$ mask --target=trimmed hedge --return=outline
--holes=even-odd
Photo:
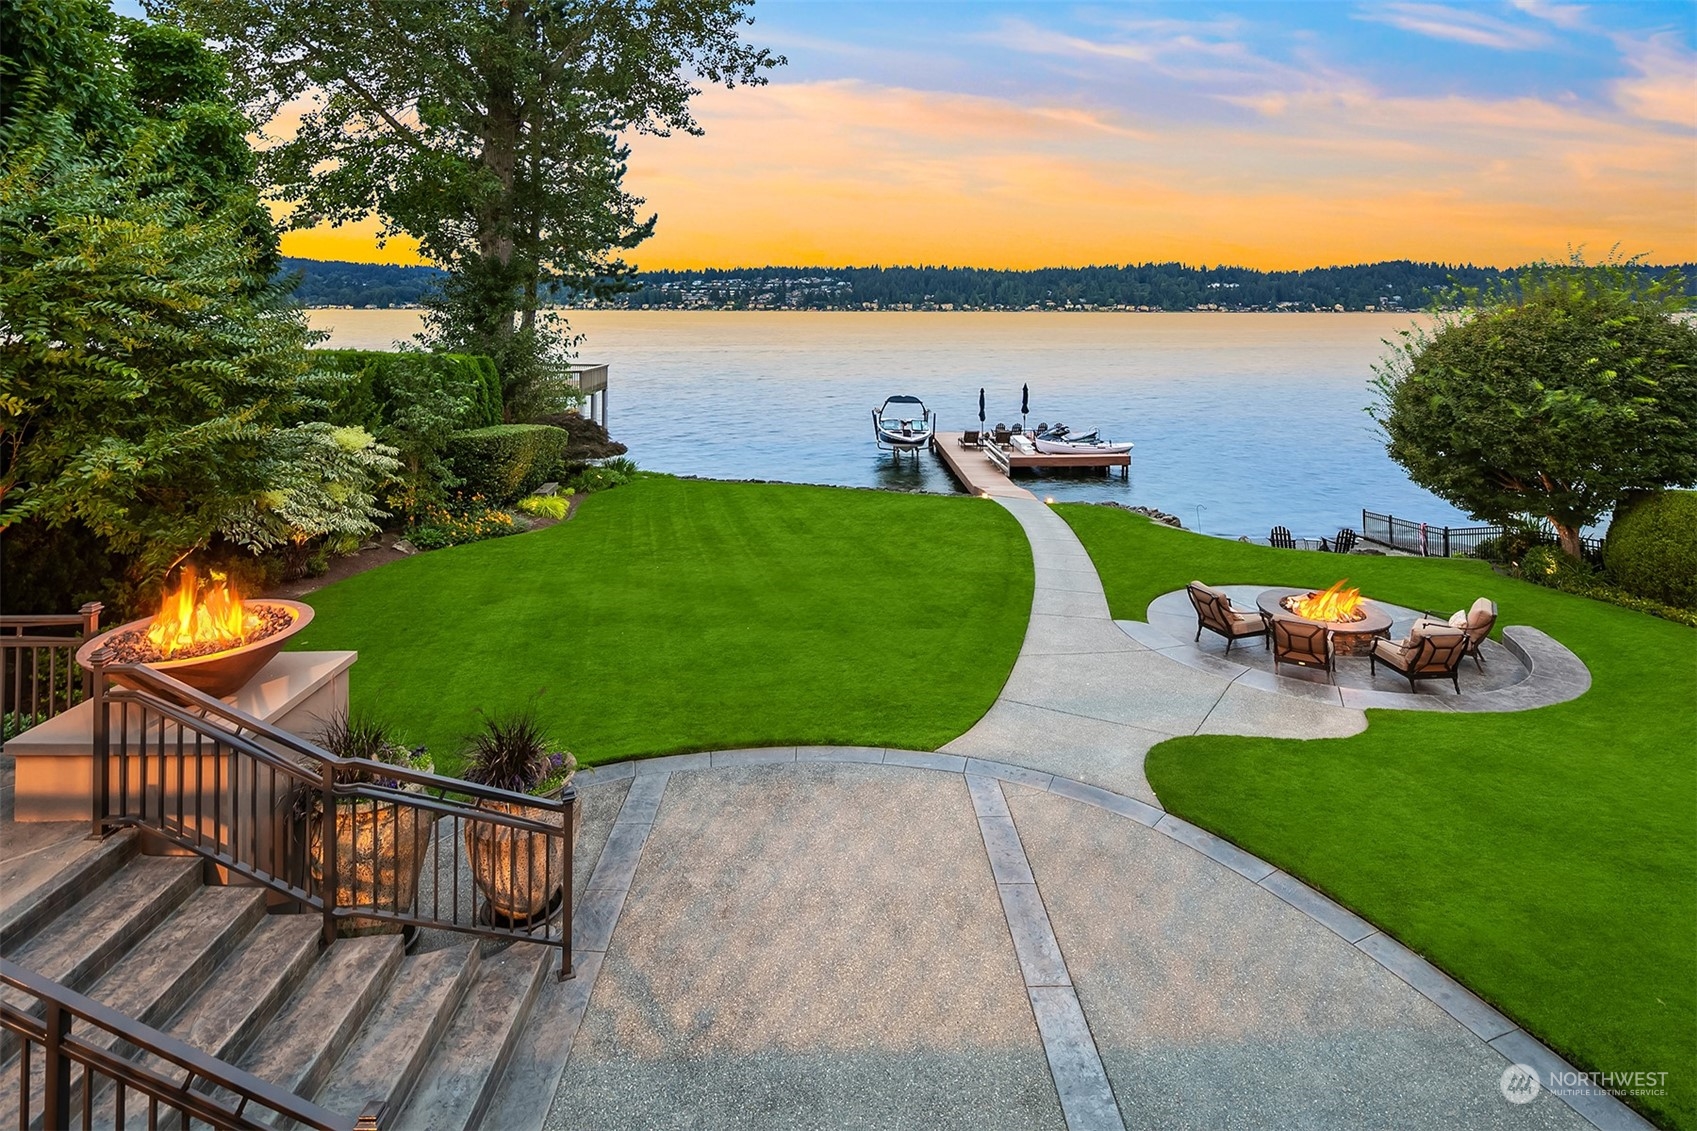
[[[482,355],[341,349],[310,351],[317,368],[342,376],[330,391],[327,420],[337,425],[357,425],[375,433],[394,419],[396,368],[403,366],[425,366],[443,386],[468,399],[468,408],[458,422],[462,428],[472,429],[501,423],[503,409],[500,378],[492,359]]]
[[[481,495],[494,504],[509,503],[529,493],[557,474],[565,456],[569,438],[563,429],[541,424],[503,424],[454,433],[450,438],[446,455],[456,474],[464,480],[463,491]]]
[[[1632,594],[1662,603],[1697,610],[1697,491],[1670,490],[1648,495],[1615,515],[1603,548],[1604,565],[1614,583]]]

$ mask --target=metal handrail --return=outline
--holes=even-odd
[[[88,695],[88,676],[73,658],[80,645],[98,633],[102,604],[90,601],[75,614],[0,615],[0,712],[16,714],[33,726],[69,709]],[[72,634],[50,631],[57,629],[74,629]]]
[[[18,1085],[21,1127],[32,1125],[32,1050],[40,1048],[44,1068],[41,1125],[48,1129],[72,1126],[74,1093],[80,1092],[84,1126],[88,1124],[98,1077],[115,1085],[119,1127],[124,1125],[125,1092],[135,1092],[147,1100],[149,1126],[157,1126],[161,1110],[181,1114],[186,1125],[197,1121],[230,1131],[270,1129],[283,1119],[319,1131],[375,1131],[382,1117],[382,1105],[374,1103],[356,1118],[337,1114],[8,960],[0,959],[0,983],[33,999],[40,1011],[0,998],[0,1026],[21,1038]],[[168,1065],[171,1075],[119,1055],[110,1049],[120,1041]],[[114,1038],[105,1045],[88,1040],[89,1028]],[[77,1065],[84,1069],[80,1082],[72,1072]],[[73,1032],[73,1022],[81,1022],[82,1033]]]
[[[92,776],[92,826],[96,836],[124,827],[141,827],[322,915],[325,945],[333,942],[344,919],[398,924],[540,943],[560,950],[560,977],[570,977],[576,791],[570,784],[555,798],[537,797],[380,762],[341,757],[141,664],[113,664],[104,649],[93,655],[95,771]],[[542,896],[544,905],[535,916],[506,920],[494,890]],[[488,882],[461,883],[461,843],[490,867],[506,869]],[[429,906],[425,906],[419,881],[429,866]]]

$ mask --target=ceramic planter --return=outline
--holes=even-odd
[[[511,923],[534,923],[550,918],[563,901],[571,879],[566,866],[564,841],[560,838],[492,822],[470,820],[465,826],[465,845],[472,875],[494,919]],[[513,814],[540,823],[553,824],[560,818],[556,812],[535,807],[501,802],[485,802],[483,809]],[[582,799],[574,797],[568,816],[568,834],[575,846]]]
[[[419,873],[432,836],[436,814],[410,806],[380,803],[337,805],[334,822],[337,869],[336,902],[339,908],[369,907],[378,910],[409,910],[415,902]],[[309,822],[309,847],[313,880],[320,892],[325,889],[324,817],[322,811],[314,813]],[[400,924],[362,917],[341,920],[339,931],[344,935],[398,933],[402,928]]]

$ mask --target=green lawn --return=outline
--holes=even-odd
[[[586,499],[572,521],[532,533],[408,557],[321,590],[309,597],[317,618],[297,639],[296,648],[359,650],[351,681],[353,703],[395,721],[412,741],[427,743],[446,773],[458,767],[457,740],[476,724],[478,709],[497,710],[533,702],[557,739],[588,763],[639,755],[764,745],[839,744],[935,748],[964,732],[991,706],[1014,663],[1026,626],[1034,583],[1030,552],[1019,526],[1002,508],[973,499],[795,486],[724,483],[645,477]]]
[[[1349,739],[1300,741],[1203,736],[1170,740],[1150,751],[1147,773],[1164,806],[1325,890],[1445,969],[1585,1070],[1667,1072],[1666,1095],[1633,1101],[1662,1124],[1697,1129],[1697,632],[1666,621],[1495,575],[1483,562],[1352,557],[1346,573],[1366,593],[1404,606],[1450,612],[1484,593],[1499,602],[1502,624],[1535,625],[1572,649],[1592,670],[1593,687],[1576,701],[1530,712],[1462,715],[1372,710],[1367,731]],[[1334,555],[1274,550],[1175,531],[1113,508],[1071,505],[1056,507],[1087,547],[1103,579],[1114,617],[1143,620],[1149,601],[1197,577],[1214,584],[1321,586],[1336,580],[1346,564]]]

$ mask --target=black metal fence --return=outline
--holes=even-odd
[[[0,999],[0,1028],[16,1037],[21,1047],[16,1063],[20,1128],[58,1128],[142,1125],[152,1127],[207,1125],[221,1131],[258,1131],[291,1124],[320,1131],[375,1131],[382,1113],[375,1106],[357,1117],[341,1116],[9,961],[0,958],[0,982],[9,992]],[[142,1051],[149,1063],[139,1063],[114,1051],[127,1046]]]
[[[551,798],[523,795],[374,761],[342,758],[140,664],[109,665],[103,649],[93,657],[94,740],[93,825],[97,836],[119,827],[145,828],[241,877],[277,892],[322,915],[326,945],[346,920],[442,930],[549,945],[560,951],[560,978],[570,977],[572,920],[571,879],[578,808],[574,786]]]
[[[0,615],[0,713],[10,717],[8,730],[23,730],[62,712],[84,699],[88,690],[86,672],[74,662],[75,653],[85,640],[98,633],[102,604],[89,602],[73,615]]]
[[[1494,525],[1459,527],[1439,526],[1362,510],[1361,535],[1366,540],[1414,554],[1442,557],[1473,556],[1481,542],[1504,536],[1505,528]],[[1597,538],[1581,537],[1581,546],[1587,556],[1600,555],[1602,542]],[[1556,541],[1555,531],[1546,521],[1538,527],[1552,544]]]

